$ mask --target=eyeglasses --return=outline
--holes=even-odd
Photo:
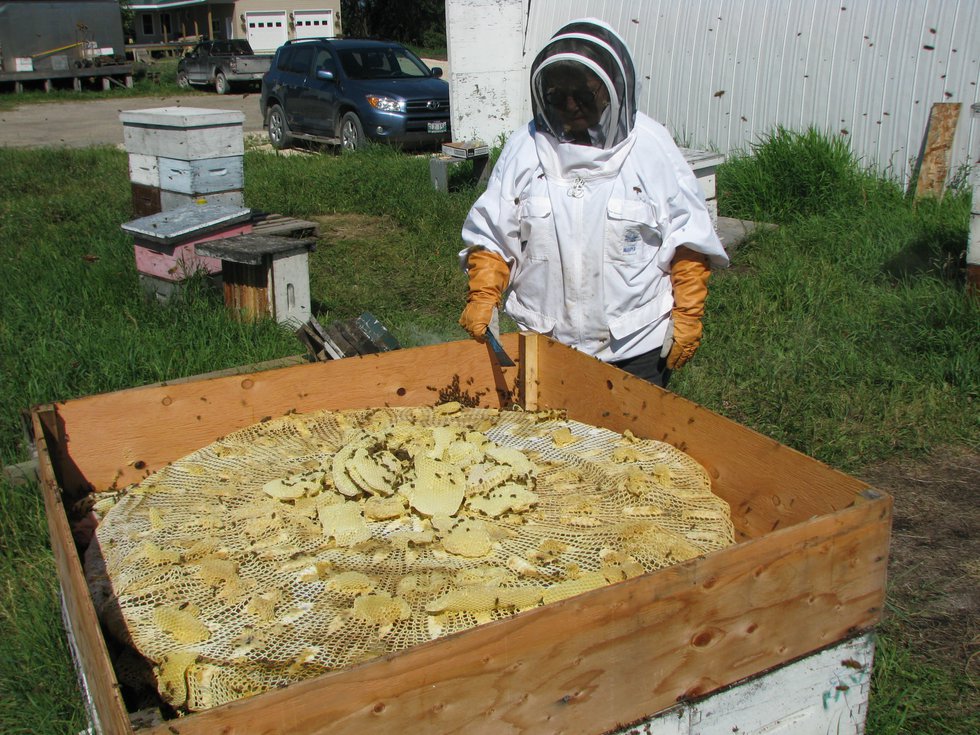
[[[565,106],[569,97],[571,97],[579,108],[586,108],[593,109],[599,107],[598,96],[603,89],[600,85],[596,88],[582,87],[578,87],[573,89],[553,88],[546,91],[544,95],[545,102],[550,106],[557,108],[561,108]]]

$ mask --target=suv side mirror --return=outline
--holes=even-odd
[[[443,75],[443,69],[440,67],[432,67],[431,70],[432,76],[436,78],[441,78]]]
[[[316,78],[329,81],[334,79],[334,72],[330,70],[326,69],[318,69],[315,74]]]

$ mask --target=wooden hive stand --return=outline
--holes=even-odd
[[[265,211],[252,211],[250,223],[252,238],[212,244],[213,257],[221,261],[226,305],[240,318],[250,320],[271,316],[280,322],[294,326],[304,323],[311,313],[308,262],[308,253],[314,250],[320,227],[315,223]]]
[[[287,235],[253,232],[210,242],[198,247],[197,253],[221,260],[225,304],[241,319],[249,321],[270,316],[279,322],[299,326],[311,317],[308,255],[316,246],[316,238],[298,238]]]

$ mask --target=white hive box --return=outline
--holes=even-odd
[[[157,156],[137,153],[129,153],[129,163],[130,179],[131,183],[145,186],[156,187],[160,187],[160,181],[159,160]]]
[[[125,147],[129,154],[130,177],[133,190],[133,215],[143,216],[197,204],[242,206],[244,181],[243,164],[243,130],[244,114],[240,112],[194,108],[172,107],[121,112],[120,118],[123,123]]]
[[[683,148],[681,151],[696,177],[706,200],[707,207],[713,223],[717,223],[718,214],[716,184],[716,168],[725,161],[725,156],[714,152]]]
[[[244,155],[243,125],[245,116],[242,112],[183,107],[170,107],[120,112],[120,119],[123,123],[124,143],[127,152],[186,161]]]
[[[242,189],[244,183],[243,162],[242,156],[229,156],[225,157],[192,160],[187,160],[162,157],[158,158],[158,165],[160,185],[163,190],[190,195],[215,193]]]
[[[189,194],[169,191],[161,187],[160,192],[161,212],[196,205],[212,205],[234,207],[243,207],[243,195],[240,189],[218,192],[201,193]]]

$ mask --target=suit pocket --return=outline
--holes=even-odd
[[[656,211],[652,205],[644,201],[611,199],[607,206],[607,234],[605,246],[605,257],[608,262],[630,264],[651,262],[655,257],[662,241],[659,230],[656,225]]]
[[[550,200],[546,197],[530,197],[522,203],[519,211],[520,237],[520,243],[523,257],[532,260],[547,260],[549,256],[557,247],[557,238],[554,219]]]

